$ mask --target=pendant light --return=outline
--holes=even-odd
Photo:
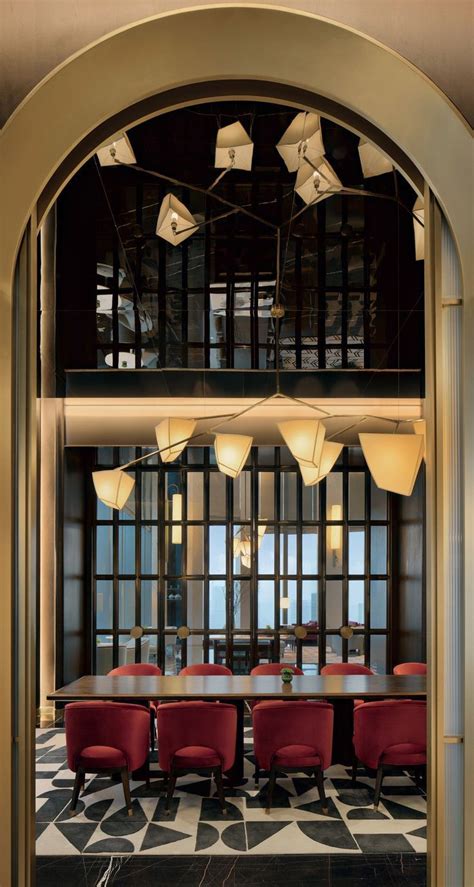
[[[235,478],[239,476],[247,460],[253,440],[251,436],[234,434],[224,434],[216,433],[214,445],[216,459],[219,470],[228,476]]]
[[[410,496],[413,490],[422,459],[424,448],[424,437],[420,434],[398,434],[360,433],[359,438],[363,453],[375,484],[381,489],[401,495]]]
[[[309,468],[319,468],[320,464],[325,435],[325,428],[320,420],[306,419],[300,420],[292,420],[281,423],[277,426],[286,444],[294,457],[300,464]]]
[[[199,227],[195,218],[183,203],[176,197],[170,193],[163,198],[158,217],[156,229],[156,234],[163,239],[175,246],[178,245],[197,231]]]
[[[300,469],[304,485],[309,487],[317,484],[325,477],[329,474],[340,455],[343,449],[343,444],[328,441],[324,441],[322,449],[319,467],[308,467],[300,462]]]
[[[175,461],[185,448],[189,440],[193,435],[197,422],[193,419],[169,418],[164,420],[155,427],[156,438],[161,460],[166,463]]]
[[[358,149],[360,161],[364,178],[369,178],[393,171],[393,165],[389,159],[373,144],[360,138]]]
[[[284,133],[276,147],[283,160],[289,172],[296,172],[305,157],[314,161],[324,153],[324,146],[322,138],[320,116],[312,112],[299,112]]]
[[[101,167],[110,166],[119,166],[123,164],[127,165],[136,164],[136,158],[130,142],[126,133],[122,133],[114,140],[99,148],[96,153]]]
[[[252,166],[252,161],[254,145],[250,137],[241,123],[237,121],[218,130],[216,141],[215,154],[215,160],[214,164],[216,168],[235,169],[250,170]]]
[[[120,511],[126,503],[132,491],[135,484],[135,479],[120,468],[97,471],[92,473],[93,481],[97,497],[107,506]]]
[[[313,163],[303,163],[298,170],[295,183],[295,191],[302,199],[307,204],[312,204],[324,199],[343,189],[342,183],[332,167],[324,157],[320,157]]]

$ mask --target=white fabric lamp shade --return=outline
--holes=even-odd
[[[101,166],[118,166],[121,164],[136,164],[136,159],[131,145],[126,133],[122,133],[113,141],[99,148],[96,153]]]
[[[250,451],[251,446],[253,441],[252,437],[244,435],[216,434],[214,446],[217,464],[220,471],[225,474],[233,478],[238,477],[244,466]]]
[[[241,123],[239,121],[219,129],[217,134],[215,154],[215,168],[227,168],[230,166],[237,169],[250,170],[252,166],[253,150],[254,146],[252,141]]]
[[[423,455],[424,445],[424,437],[419,434],[392,434],[360,433],[359,438],[363,453],[375,484],[381,489],[401,495],[410,496],[413,490]]]
[[[128,369],[136,367],[136,358],[135,354],[128,352],[118,352],[118,369]],[[105,362],[108,366],[113,367],[114,356],[112,351],[105,356]]]
[[[92,473],[93,481],[97,497],[106,505],[117,510],[121,510],[126,503],[132,491],[135,484],[135,478],[118,468],[107,470],[97,471]]]
[[[290,172],[296,171],[301,165],[304,155],[313,162],[324,154],[324,148],[319,115],[311,112],[300,112],[296,116],[283,135],[276,147]]]
[[[172,418],[164,419],[164,420],[155,427],[156,438],[161,460],[166,463],[175,461],[185,448],[189,440],[193,435],[196,425],[196,421],[192,419]]]
[[[313,486],[319,483],[325,477],[329,474],[340,455],[343,448],[343,444],[328,441],[324,441],[322,449],[319,467],[314,466],[310,467],[300,464],[300,469],[302,476],[303,482],[305,486]]]
[[[320,420],[305,419],[301,420],[292,420],[281,423],[278,423],[278,428],[286,444],[294,457],[300,464],[309,468],[319,468],[320,464],[325,435],[325,427]]]
[[[295,191],[306,204],[317,202],[328,197],[342,189],[342,183],[335,172],[332,167],[326,159],[321,157],[314,161],[314,167],[308,163],[303,163],[298,170],[295,183]]]
[[[415,217],[413,220],[414,235],[416,260],[419,261],[424,259],[424,243],[425,239],[424,234],[424,219],[425,215],[424,210],[424,203],[422,198],[418,198],[413,207],[413,213]]]
[[[160,237],[173,245],[178,245],[197,231],[199,227],[195,218],[183,203],[179,200],[173,194],[169,193],[163,198],[158,217],[156,229],[156,234]]]
[[[359,144],[358,151],[364,178],[369,178],[393,171],[393,165],[389,159],[376,147],[371,143],[361,139]]]

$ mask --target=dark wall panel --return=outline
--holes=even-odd
[[[425,565],[425,474],[423,465],[411,497],[394,497],[394,583],[392,604],[393,632],[393,642],[392,653],[393,665],[408,661],[426,661],[426,608]]]

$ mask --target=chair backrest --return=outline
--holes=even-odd
[[[107,673],[112,676],[118,675],[133,676],[131,675],[157,676],[161,676],[162,672],[159,667],[148,663],[131,663],[116,667]]]
[[[223,675],[232,676],[232,670],[223,665],[211,663],[202,663],[200,664],[192,664],[181,669],[180,675],[185,676],[192,676]]]
[[[333,730],[333,706],[326,702],[290,701],[277,700],[261,702],[253,708],[252,716],[254,740],[254,752],[260,767],[264,769],[269,769],[274,754],[280,749],[289,745],[305,745],[313,747],[320,759],[322,769],[329,767],[331,762]]]
[[[237,711],[235,706],[216,702],[190,701],[165,704],[161,704],[157,710],[157,727],[159,738],[159,765],[165,772],[169,772],[176,752],[183,748],[193,746],[211,747],[221,758],[223,771],[227,771],[234,764],[237,721]]]
[[[391,699],[378,702],[365,703],[354,709],[354,743],[355,753],[358,759],[368,766],[376,769],[384,753],[391,747],[397,745],[410,744],[416,746],[421,750],[426,750],[427,720],[427,709],[426,702],[414,700],[397,700]]]
[[[366,666],[355,663],[334,663],[324,666],[321,670],[321,675],[373,675],[374,673],[371,669]]]
[[[289,669],[296,675],[304,676],[304,672],[301,669],[294,665],[289,665],[281,662],[279,663],[268,663],[255,666],[250,673],[252,675],[280,675],[283,669]]]
[[[426,663],[416,662],[406,662],[398,665],[393,668],[393,675],[427,675],[427,667]]]
[[[124,703],[90,701],[67,704],[65,708],[65,727],[68,763],[69,769],[75,772],[77,768],[77,760],[84,748],[91,746],[106,746],[121,750],[126,757],[128,769],[133,770],[141,766],[147,758],[149,741],[150,718],[149,711],[143,706]]]

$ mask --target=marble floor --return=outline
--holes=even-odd
[[[254,788],[251,728],[247,726],[245,740],[245,772],[242,784],[228,792],[227,815],[221,813],[215,794],[215,787],[206,776],[188,776],[179,780],[170,815],[166,816],[159,781],[152,778],[149,788],[142,782],[132,782],[133,816],[128,816],[124,804],[121,784],[107,778],[89,777],[74,816],[69,814],[73,776],[67,767],[64,731],[60,728],[37,730],[36,783],[37,857],[82,857],[86,870],[97,855],[106,854],[123,858],[156,856],[206,858],[217,856],[247,859],[253,856],[277,857],[283,850],[286,856],[317,855],[334,858],[338,855],[354,858],[373,853],[373,859],[401,853],[406,865],[426,852],[426,799],[408,776],[387,776],[378,813],[373,810],[373,781],[361,769],[355,787],[351,783],[349,770],[341,766],[333,766],[326,773],[325,788],[329,801],[329,816],[323,815],[317,791],[308,777],[297,774],[279,780],[270,815],[265,814],[265,778],[261,779],[260,790]],[[151,770],[158,768],[155,752]]]

